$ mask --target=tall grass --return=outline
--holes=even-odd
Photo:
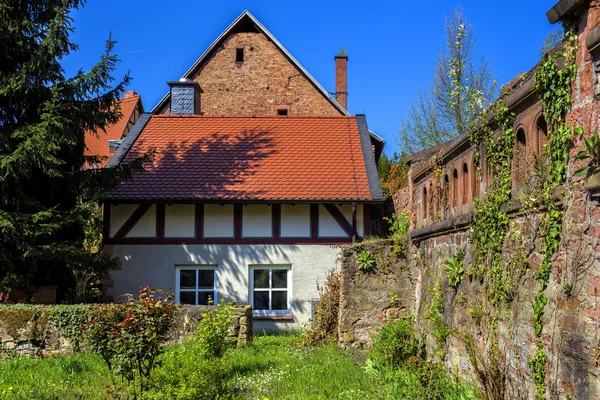
[[[236,348],[227,352],[222,359],[208,360],[200,358],[195,343],[171,347],[160,356],[150,384],[150,391],[139,398],[146,399],[277,399],[416,399],[430,398],[441,399],[475,399],[474,391],[447,378],[440,378],[440,395],[431,397],[423,392],[423,380],[422,371],[412,370],[408,367],[394,368],[378,368],[376,372],[370,370],[369,362],[365,363],[367,352],[343,350],[332,343],[321,346],[307,346],[306,338],[296,335],[280,335],[276,336],[257,336],[251,346]],[[112,399],[108,372],[99,355],[88,353],[46,359],[12,358],[0,359],[0,399],[44,399],[56,400],[85,399]]]

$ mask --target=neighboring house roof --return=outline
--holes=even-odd
[[[144,114],[109,163],[108,167],[129,162],[156,148],[157,153],[144,172],[134,175],[132,179],[123,183],[113,192],[105,194],[105,200],[134,201],[160,200],[169,201],[219,200],[338,201],[378,201],[382,199],[365,116],[315,117],[213,117],[194,115],[154,115]]]
[[[112,154],[108,142],[114,140],[121,140],[125,136],[136,121],[135,114],[136,107],[138,107],[138,113],[143,112],[141,101],[141,97],[133,92],[127,92],[126,97],[119,100],[120,106],[121,117],[116,123],[108,125],[104,131],[94,132],[90,131],[86,133],[85,138],[86,149],[84,155],[89,156],[105,157],[102,162],[102,167],[105,166]]]

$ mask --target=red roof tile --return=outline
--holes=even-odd
[[[156,156],[143,173],[137,174],[129,181],[123,182],[115,192],[105,195],[106,199],[123,200],[372,200],[365,165],[356,119],[351,117],[216,117],[166,115],[154,115],[148,122],[122,161],[126,163],[156,148]]]
[[[130,120],[131,116],[140,100],[140,96],[136,94],[132,96],[124,98],[120,100],[122,116],[117,123],[107,126],[105,131],[93,132],[87,132],[85,138],[86,149],[84,154],[87,156],[94,156],[105,157],[102,162],[102,167],[106,164],[111,156],[110,149],[108,145],[108,140],[121,140],[126,132],[127,125]]]

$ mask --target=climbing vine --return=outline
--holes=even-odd
[[[539,284],[539,288],[533,303],[533,325],[537,340],[537,352],[530,360],[530,365],[536,385],[536,398],[541,399],[545,398],[546,390],[546,378],[545,367],[547,360],[547,356],[543,348],[542,337],[544,308],[548,301],[545,292],[549,282],[552,269],[552,256],[558,250],[562,228],[563,213],[554,202],[552,191],[567,181],[567,163],[572,136],[576,133],[581,134],[583,129],[579,126],[569,127],[565,120],[566,114],[571,105],[571,85],[576,76],[577,68],[575,57],[577,48],[577,36],[571,27],[565,27],[564,50],[547,55],[535,72],[536,90],[542,102],[548,126],[548,142],[545,146],[544,154],[548,167],[547,178],[543,185],[542,200],[547,210],[547,216],[540,226],[543,239],[542,251],[543,259],[536,275]]]
[[[558,249],[561,236],[563,213],[556,203],[552,194],[557,187],[567,182],[567,163],[572,135],[582,133],[581,126],[569,127],[565,119],[571,104],[571,86],[578,70],[575,60],[577,36],[571,27],[565,26],[564,46],[551,54],[546,55],[535,72],[536,92],[541,100],[548,128],[547,140],[543,156],[547,166],[546,178],[541,184],[536,205],[541,205],[548,211],[540,226],[543,260],[535,275],[539,285],[533,304],[534,317],[532,322],[537,340],[537,351],[530,361],[536,388],[536,398],[544,399],[546,391],[545,367],[547,360],[541,339],[543,327],[544,308],[548,301],[544,293],[548,285],[552,269],[552,258]],[[507,107],[505,100],[509,93],[505,94],[480,116],[471,129],[471,141],[474,145],[476,166],[481,174],[480,162],[483,157],[486,162],[486,173],[491,178],[491,187],[481,200],[476,199],[470,237],[473,244],[473,264],[467,268],[466,275],[487,283],[487,295],[494,309],[490,319],[490,336],[496,332],[499,308],[502,303],[511,301],[512,274],[502,266],[502,250],[509,226],[509,218],[501,206],[511,200],[512,179],[511,168],[514,145],[514,116]],[[489,124],[486,116],[491,112],[494,118]],[[496,342],[490,344],[490,350],[496,349]],[[481,155],[479,146],[484,149]]]

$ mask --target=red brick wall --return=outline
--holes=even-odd
[[[277,115],[277,109],[287,105],[289,116],[337,116],[342,115],[288,60],[264,34],[244,32],[231,34],[200,70],[193,79],[198,82],[203,92],[201,96],[201,111],[206,115],[214,116],[227,115]],[[236,48],[244,48],[244,63],[236,63]],[[165,113],[170,110],[167,105],[160,113]],[[329,58],[322,63],[332,63]],[[332,75],[335,70],[331,64]]]

